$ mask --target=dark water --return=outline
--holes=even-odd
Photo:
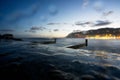
[[[120,80],[120,75],[119,77],[120,71],[120,50],[119,48],[120,44],[120,40],[89,40],[88,46],[80,49],[75,50],[75,49],[66,48],[66,47],[80,43],[84,43],[84,39],[57,39],[57,43],[56,44],[52,44],[44,45],[39,43],[40,42],[48,40],[53,40],[51,39],[23,39],[25,40],[21,42],[13,41],[1,41],[0,44],[0,79],[3,80],[11,79],[14,80]],[[33,41],[37,41],[38,43],[32,43]]]
[[[120,51],[120,40],[93,40],[95,39],[91,40],[93,39],[89,40],[88,47],[87,47],[83,49],[92,50],[97,50],[109,52],[116,53],[118,53],[119,55]]]

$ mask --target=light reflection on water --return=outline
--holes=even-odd
[[[92,50],[96,50],[108,52],[117,53],[119,54],[120,50],[120,46],[119,48],[120,44],[120,40],[93,40],[95,39],[91,40],[93,39],[89,40],[88,45],[86,48],[83,49]]]

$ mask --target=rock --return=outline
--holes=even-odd
[[[94,77],[98,80],[114,80],[110,78],[112,77],[110,76],[105,72],[104,73],[100,72],[92,71],[92,75],[94,75]],[[106,74],[105,75],[105,73],[106,73]]]
[[[4,39],[13,39],[14,38],[12,34],[5,34],[1,37]]]
[[[57,70],[52,70],[54,71],[50,71],[49,74],[48,79],[51,80],[75,80],[75,76],[69,73],[63,72],[65,71]]]
[[[83,75],[82,77],[81,75],[81,80],[95,80],[95,77],[90,75]]]
[[[0,33],[0,39],[10,40],[21,41],[23,40],[19,38],[14,38],[13,34],[5,34],[1,35]]]

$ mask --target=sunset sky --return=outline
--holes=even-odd
[[[120,0],[0,0],[0,32],[1,34],[8,33],[13,33],[15,36],[20,37],[64,37],[68,34],[73,31],[80,30],[80,31],[94,29],[102,28],[106,27],[119,28],[120,26]]]

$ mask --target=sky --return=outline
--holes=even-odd
[[[68,35],[70,33],[76,31],[85,31],[93,29],[104,28],[108,27],[113,28],[119,28],[120,22],[120,11],[119,6],[120,0],[0,0],[0,34],[11,33],[15,35],[17,37],[22,37],[26,38],[31,37],[64,37]]]

